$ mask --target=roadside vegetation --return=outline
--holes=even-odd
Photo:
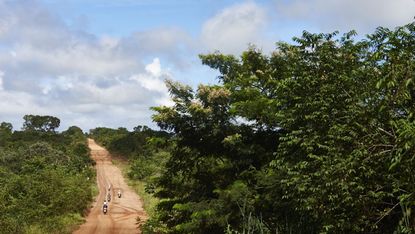
[[[92,191],[95,175],[92,167],[93,163],[89,156],[89,150],[87,146],[86,138],[80,128],[73,126],[60,133],[54,130],[60,126],[60,121],[57,117],[47,116],[25,115],[24,124],[22,131],[14,130],[10,123],[2,122],[0,127],[0,233],[70,233],[83,221],[82,216],[87,210],[93,196]]]

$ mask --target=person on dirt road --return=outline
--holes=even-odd
[[[108,210],[108,206],[106,201],[105,200],[103,206],[102,210],[104,214],[106,214]]]
[[[118,197],[121,198],[121,190],[118,190]]]

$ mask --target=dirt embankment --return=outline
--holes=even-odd
[[[142,202],[139,197],[126,183],[119,168],[112,164],[111,160],[111,156],[106,149],[96,144],[93,139],[88,139],[88,143],[91,150],[91,157],[96,161],[97,181],[99,192],[91,209],[86,221],[78,230],[73,233],[78,234],[92,233],[101,234],[124,233],[141,233],[138,228],[137,217],[141,220],[145,220],[148,218],[142,206]],[[103,203],[109,193],[111,196],[107,214],[103,214],[102,209]],[[117,197],[118,190],[121,190],[122,194],[121,198]]]

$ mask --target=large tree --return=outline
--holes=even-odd
[[[23,126],[23,130],[28,131],[52,132],[56,132],[55,131],[60,125],[60,119],[56,117],[45,115],[47,116],[35,115],[26,115],[23,117],[24,121]]]

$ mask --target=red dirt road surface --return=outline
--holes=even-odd
[[[141,221],[145,221],[148,218],[142,206],[142,202],[139,197],[126,183],[119,168],[112,164],[110,155],[108,151],[95,143],[94,139],[88,139],[88,143],[91,150],[91,156],[96,162],[97,180],[99,192],[87,218],[86,221],[78,230],[73,233],[78,234],[106,234],[123,233],[127,234],[136,233],[141,233],[138,228],[137,217],[139,217]],[[102,209],[103,203],[108,193],[111,195],[111,200],[108,204],[108,210],[107,214],[103,214]],[[121,198],[117,197],[118,190],[121,190],[122,194]]]

